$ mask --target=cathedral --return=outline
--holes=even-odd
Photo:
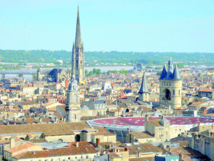
[[[79,13],[79,6],[78,8],[77,18],[76,29],[76,34],[75,41],[73,45],[72,54],[72,75],[74,75],[79,85],[80,84],[86,84],[86,80],[84,66],[84,49],[83,44],[81,40],[80,22]]]
[[[160,93],[160,105],[166,106],[170,106],[172,109],[181,108],[182,104],[182,80],[180,76],[179,69],[178,71],[177,65],[173,66],[172,57],[170,57],[170,59],[168,63],[168,69],[165,65],[164,67],[161,74],[159,81]]]

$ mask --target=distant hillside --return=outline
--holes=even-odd
[[[214,53],[190,53],[156,52],[123,52],[113,51],[111,52],[85,52],[85,58],[86,64],[91,65],[98,64],[96,63],[103,65],[110,63],[117,63],[125,65],[129,65],[135,63],[135,61],[140,61],[145,64],[148,65],[161,65],[165,63],[169,58],[171,56],[173,56],[173,60],[176,62],[187,64],[199,64],[214,65]],[[71,56],[72,52],[70,51],[60,51],[38,50],[33,50],[29,51],[19,50],[0,50],[0,58],[2,62],[16,62],[21,63],[34,62],[43,63],[41,62],[50,63],[56,63],[59,59],[64,61],[64,65],[71,62]]]

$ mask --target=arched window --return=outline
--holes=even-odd
[[[128,112],[129,112],[129,111],[128,107],[125,111],[125,113]]]
[[[61,139],[57,140],[60,142],[63,142],[63,140]]]
[[[166,89],[165,91],[165,95],[164,99],[167,100],[171,100],[171,93],[169,89]]]
[[[75,137],[75,141],[78,142],[80,141],[80,135],[78,133]]]

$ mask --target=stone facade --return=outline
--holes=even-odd
[[[182,80],[160,80],[160,104],[162,105],[171,106],[171,108],[176,109],[174,108],[179,108],[183,105],[181,105],[182,97]],[[166,95],[168,91],[171,95],[171,98],[167,98]]]

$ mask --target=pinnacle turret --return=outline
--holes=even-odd
[[[180,74],[178,69],[177,64],[174,69],[174,71],[172,77],[173,80],[181,80]]]
[[[165,78],[167,74],[166,65],[164,65],[160,78],[160,79],[164,79]]]
[[[164,67],[161,74],[160,79],[161,80],[181,80],[181,79],[178,68],[177,69],[177,64],[174,69],[173,71],[173,68],[172,57],[170,57],[170,61],[168,63],[168,70],[166,70],[166,66],[164,66]]]

